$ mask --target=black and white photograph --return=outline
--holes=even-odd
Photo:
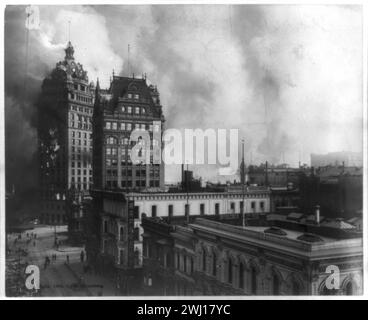
[[[4,299],[125,299],[129,298],[192,299],[210,298],[243,299],[269,298],[310,299],[364,298],[366,230],[366,106],[366,4],[216,3],[104,3],[54,5],[50,3],[24,5],[7,3],[3,5],[3,90],[1,161],[1,246],[4,268]],[[194,308],[187,313],[199,316],[210,309]],[[225,306],[217,306],[217,315],[227,314]],[[151,314],[144,305],[138,314]],[[163,308],[163,317],[175,312]]]

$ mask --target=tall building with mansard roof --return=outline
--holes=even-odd
[[[79,214],[77,210],[70,212],[71,207],[77,208],[84,193],[88,191],[92,184],[92,120],[94,100],[94,85],[90,83],[86,72],[81,64],[74,60],[74,49],[70,41],[65,50],[65,57],[63,61],[58,62],[50,74],[44,79],[40,96],[38,102],[38,131],[40,172],[41,222],[53,224],[66,224],[68,214]]]
[[[152,85],[148,85],[145,78],[125,77],[113,76],[109,89],[103,91],[97,83],[96,89],[94,118],[93,122],[94,146],[93,166],[94,176],[94,189],[101,189],[142,190],[148,188],[164,188],[164,163],[153,164],[153,149],[156,143],[161,152],[161,134],[163,130],[164,118],[157,88]],[[151,143],[150,163],[133,163],[131,157],[132,148],[137,143],[131,141],[130,136],[134,129],[146,130],[149,134]],[[159,140],[153,138],[155,130],[158,134]]]

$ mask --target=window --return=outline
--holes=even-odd
[[[292,283],[292,295],[300,295],[300,288],[298,282],[294,280]]]
[[[124,251],[122,250],[120,250],[120,254],[119,255],[120,259],[119,263],[120,261],[120,264],[124,264]]]
[[[117,130],[117,123],[115,122],[112,123],[112,128],[113,130]]]
[[[136,107],[135,110],[135,114],[139,114],[140,112],[139,111],[139,107]]]
[[[231,258],[228,261],[228,283],[232,284],[233,278],[233,266]]]
[[[121,130],[123,130],[123,132],[126,128],[126,126],[124,122],[122,122],[121,125]]]
[[[171,218],[173,215],[173,205],[168,205],[168,216]]]
[[[134,206],[134,219],[139,219],[139,206]]]
[[[215,278],[217,274],[217,257],[216,253],[213,253],[212,258],[213,262],[212,260],[212,274]]]
[[[219,203],[216,203],[215,206],[215,215],[219,215],[220,213],[220,209],[219,211],[220,207]]]
[[[202,259],[202,271],[205,272],[206,272],[206,266],[207,262],[206,259],[207,261],[206,252],[203,248]]]
[[[264,203],[262,200],[260,203],[260,207],[261,211],[264,211]]]
[[[272,278],[272,283],[273,295],[279,295],[280,293],[280,285],[279,278],[275,273]]]
[[[256,203],[257,202],[253,201],[251,203],[251,209],[254,210],[255,210],[255,207]]]
[[[106,148],[106,155],[111,155],[111,148]]]
[[[128,106],[127,109],[128,113],[132,113],[132,107]]]
[[[130,131],[132,128],[132,124],[131,123],[127,123],[126,126],[126,130]]]
[[[346,284],[345,288],[344,293],[346,295],[352,295],[354,294],[353,285],[351,281],[350,281]],[[299,295],[299,290],[298,293]]]
[[[257,292],[257,273],[255,268],[253,266],[251,269],[251,292],[254,296]]]
[[[235,203],[233,202],[232,201],[230,205],[231,213],[235,213]]]
[[[151,216],[154,217],[158,216],[157,215],[157,206],[155,205],[153,205],[152,208]]]
[[[106,122],[105,124],[105,128],[108,130],[111,130],[111,122]]]
[[[134,230],[134,241],[139,241],[139,227],[135,227]]]
[[[124,241],[124,230],[122,226],[121,225],[119,235],[120,241]]]
[[[104,232],[107,233],[108,231],[108,223],[105,219],[104,224]]]
[[[204,215],[205,213],[205,205],[206,204],[202,203],[200,205],[200,215]]]
[[[138,100],[139,98],[139,94],[135,94],[134,97],[134,99]]]
[[[244,289],[244,267],[242,262],[240,262],[239,267],[239,288]]]

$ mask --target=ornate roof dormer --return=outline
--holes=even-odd
[[[70,41],[69,41],[66,49],[65,50],[66,55],[65,56],[65,60],[74,60],[74,49]]]

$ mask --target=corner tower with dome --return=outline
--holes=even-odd
[[[92,122],[94,99],[94,84],[90,83],[86,72],[81,64],[74,60],[74,48],[69,40],[65,52],[65,57],[63,61],[58,62],[50,74],[44,79],[40,96],[37,104],[38,112],[38,133],[40,193],[41,200],[40,217],[40,223],[60,225],[69,223],[69,231],[73,230],[77,231],[80,227],[82,216],[82,209],[81,204],[92,184]]]

